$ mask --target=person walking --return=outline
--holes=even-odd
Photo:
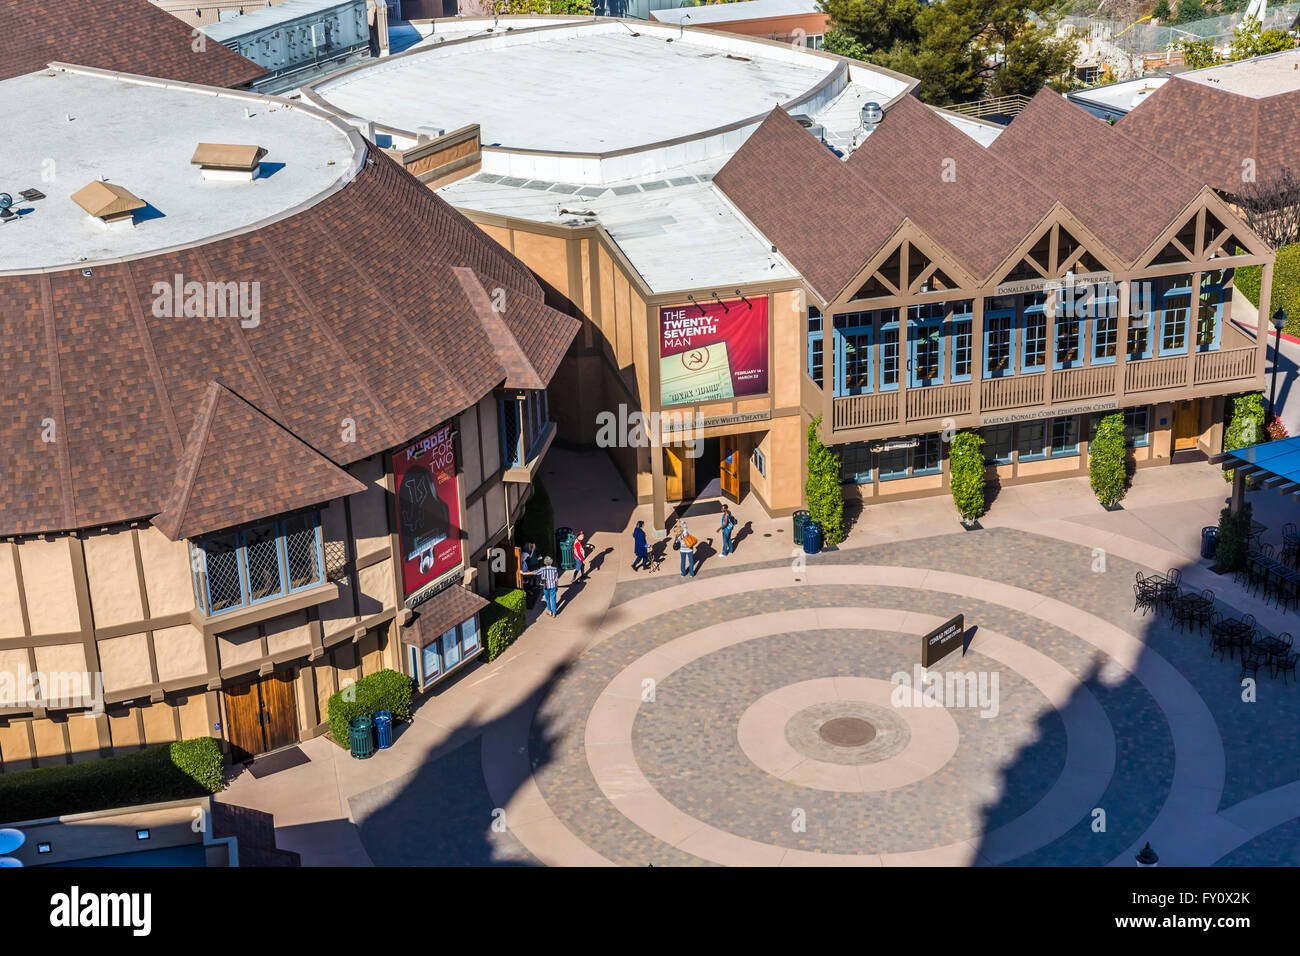
[[[721,507],[721,522],[719,530],[722,538],[722,556],[732,553],[734,549],[731,536],[736,525],[736,519],[729,509],[728,505],[724,504]]]
[[[636,571],[641,566],[648,570],[650,566],[648,545],[643,520],[638,520],[633,530],[634,552],[635,559],[632,565],[632,570]]]
[[[573,552],[575,562],[573,584],[585,578],[585,562],[586,552],[583,532],[577,531],[574,541]]]
[[[536,575],[541,584],[545,598],[548,616],[555,617],[557,613],[557,594],[559,571],[553,564],[551,556],[545,556],[542,566],[539,570],[524,572],[530,575]]]
[[[680,521],[679,547],[681,558],[681,576],[687,576],[694,577],[696,572],[695,561],[695,550],[698,540],[690,534],[685,521]]]

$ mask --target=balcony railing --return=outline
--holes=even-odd
[[[906,394],[908,421],[947,417],[966,414],[970,409],[971,388],[968,382],[950,385],[922,387],[908,389]]]
[[[1187,359],[1185,355],[1177,355],[1167,358],[1138,360],[1127,362],[1125,370],[1125,392],[1136,392],[1156,390],[1187,385]]]
[[[1053,397],[1054,403],[1098,398],[1113,393],[1115,389],[1115,370],[1113,365],[1097,365],[1086,367],[1059,370],[1054,373],[1053,386]]]
[[[840,397],[834,400],[833,429],[847,429],[892,424],[898,420],[899,402],[897,391]]]
[[[1195,384],[1206,384],[1254,377],[1257,349],[1253,346],[1228,350],[1201,353],[1196,356],[1195,373]]]
[[[1000,378],[984,379],[981,384],[981,407],[985,410],[999,410],[1040,404],[1044,401],[1045,373],[1036,373],[1025,375],[1016,375]]]

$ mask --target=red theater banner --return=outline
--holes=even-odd
[[[407,596],[459,564],[461,560],[460,519],[453,426],[449,422],[424,439],[394,454],[393,463],[396,486],[396,502],[402,581]]]
[[[660,309],[660,372],[662,405],[695,404],[762,394],[768,392],[768,319],[767,298],[763,296],[745,300],[740,299],[665,308]]]

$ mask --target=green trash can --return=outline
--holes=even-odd
[[[555,565],[561,572],[573,570],[576,566],[573,552],[576,535],[574,529],[567,527],[556,528],[555,536],[557,553],[555,559]]]
[[[373,731],[374,727],[372,717],[363,715],[352,718],[349,723],[349,738],[351,757],[358,759],[367,759],[375,753],[375,745]]]
[[[796,545],[801,544],[803,540],[805,524],[810,520],[810,512],[807,510],[798,510],[793,513],[793,539]]]

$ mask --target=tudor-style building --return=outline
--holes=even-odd
[[[1232,323],[1234,269],[1262,264],[1264,290],[1271,282],[1272,254],[1214,191],[1050,92],[1043,92],[988,149],[977,144],[913,99],[903,98],[845,163],[782,112],[776,110],[716,177],[716,184],[802,273],[807,283],[805,410],[822,418],[822,436],[840,452],[846,492],[871,499],[939,493],[947,487],[946,429],[980,428],[990,472],[1005,484],[1086,472],[1089,431],[1098,417],[1122,409],[1138,466],[1169,461],[1181,451],[1213,454],[1221,449],[1224,396],[1263,387],[1264,342],[1251,340]]]

